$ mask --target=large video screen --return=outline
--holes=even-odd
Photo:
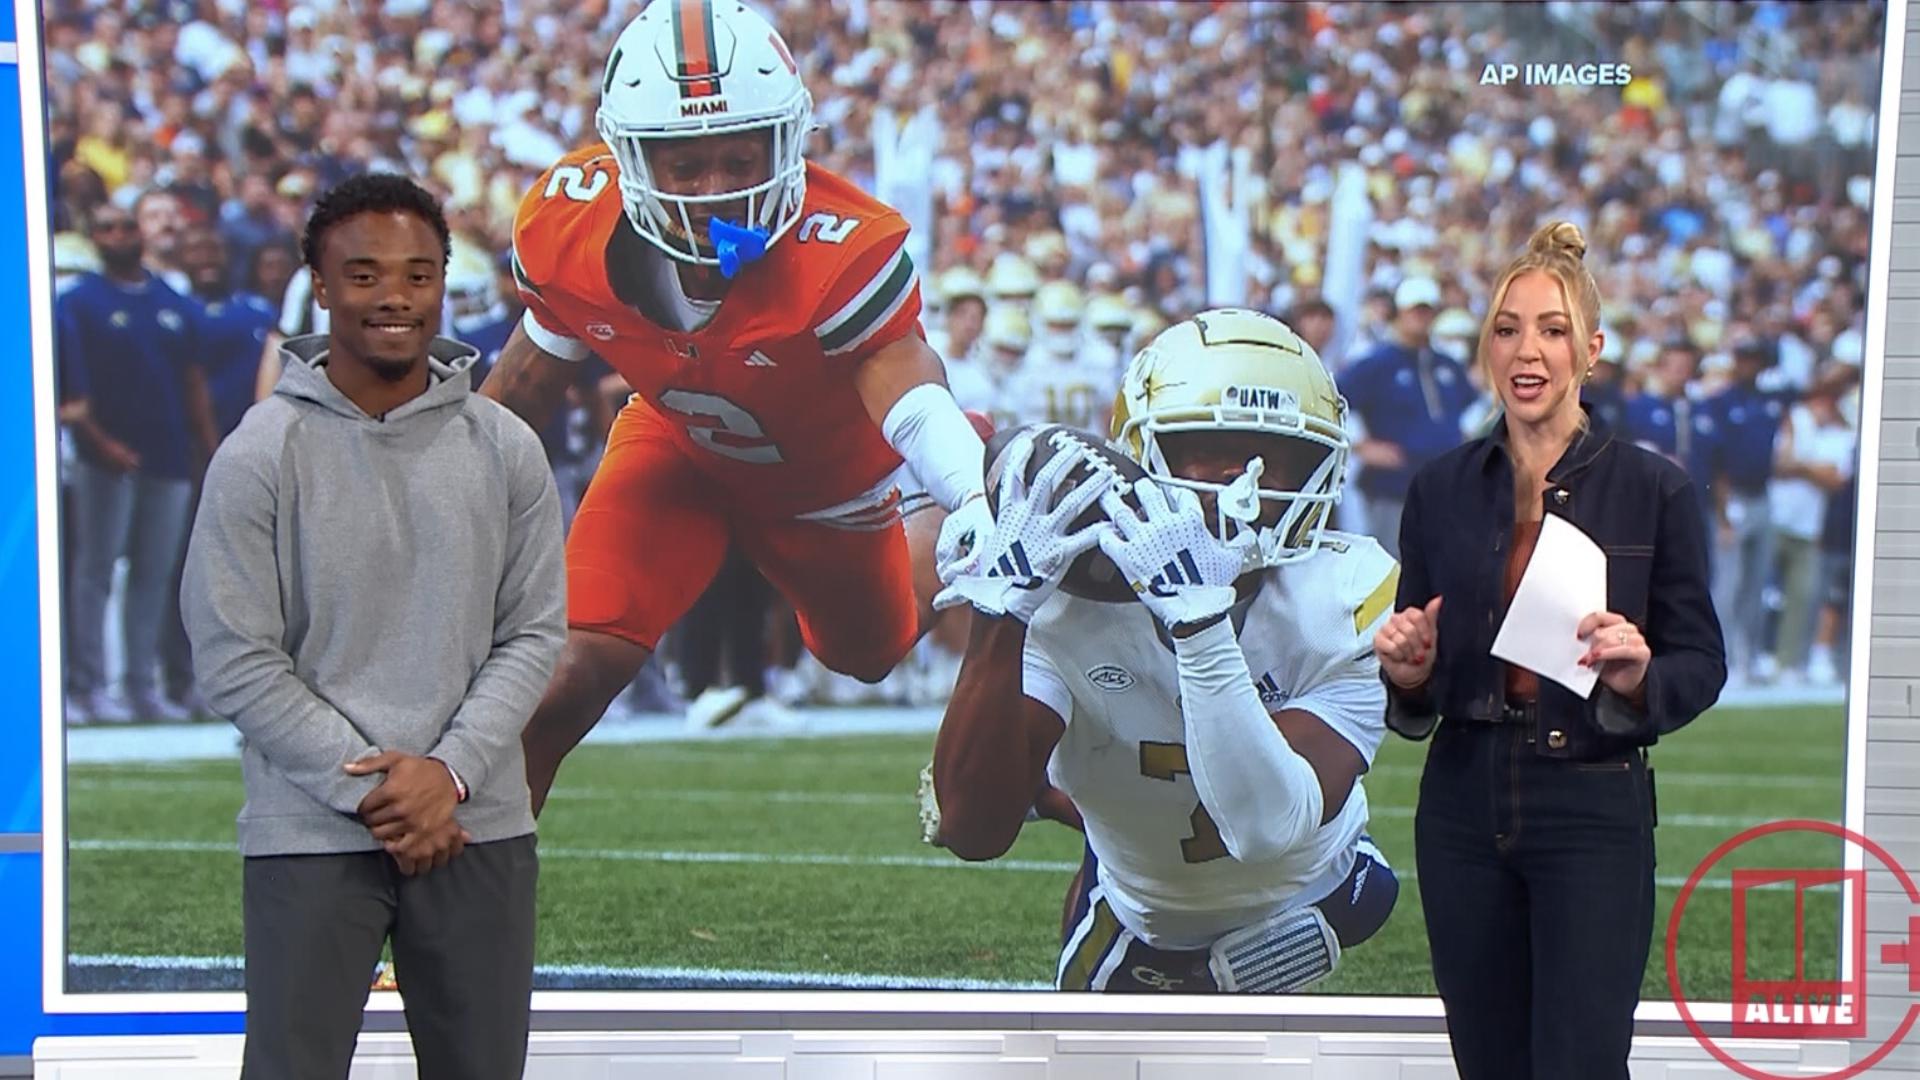
[[[1125,362],[1159,331],[1209,307],[1247,307],[1285,319],[1347,391],[1352,456],[1335,525],[1392,548],[1409,469],[1497,423],[1474,351],[1496,275],[1549,220],[1578,224],[1600,287],[1606,347],[1584,393],[1596,422],[1681,464],[1701,495],[1731,676],[1715,708],[1656,745],[1658,897],[1645,1001],[1672,998],[1660,948],[1678,886],[1712,849],[1747,827],[1787,817],[1850,822],[1847,746],[1855,506],[1869,286],[1886,8],[1881,2],[1660,4],[928,2],[788,0],[758,5],[811,96],[810,190],[886,204],[911,226],[887,319],[912,306],[960,404],[1001,428],[1050,421],[1106,435]],[[539,198],[620,200],[557,162],[600,141],[595,114],[625,63],[675,66],[672,57],[613,58],[636,3],[61,0],[40,10],[52,286],[50,367],[58,514],[58,672],[44,723],[65,759],[48,792],[50,1005],[123,995],[129,1010],[189,992],[232,1009],[242,984],[241,737],[197,688],[177,594],[207,453],[277,386],[283,340],[329,331],[300,245],[318,194],[367,170],[410,175],[441,198],[453,236],[442,332],[481,350],[474,387],[526,314],[525,265],[592,274],[608,264],[569,234],[515,226]],[[970,862],[923,839],[921,783],[966,642],[965,627],[937,626],[877,683],[833,673],[811,654],[790,602],[736,550],[563,766],[539,820],[538,989],[631,992],[637,1008],[699,1000],[644,991],[952,991],[955,1009],[983,991],[1023,991],[1020,1008],[1095,1010],[1104,998],[1056,992],[1084,836],[1040,811],[1002,857]],[[1366,1000],[1434,995],[1413,847],[1413,811],[1428,745],[1389,736],[1364,779],[1371,841],[1403,883],[1392,917],[1310,993]],[[610,327],[540,431],[570,526],[630,395]],[[1678,945],[1687,999],[1729,1002],[1730,862],[1707,876]],[[1800,832],[1747,852],[1758,863],[1840,865],[1840,844]],[[1793,969],[1792,922],[1748,942],[1752,966]],[[771,312],[823,287],[797,279],[740,292]],[[840,219],[803,222],[775,243],[831,242]],[[1808,971],[1840,964],[1837,933],[1811,936]],[[1836,895],[1811,897],[1807,925],[1840,925]]]

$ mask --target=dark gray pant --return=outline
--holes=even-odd
[[[389,937],[421,1080],[517,1080],[523,1075],[529,1022],[538,868],[534,835],[471,846],[445,867],[406,878],[384,852],[246,858],[243,877],[247,1009],[243,1080],[340,1080],[347,1077],[376,963]]]

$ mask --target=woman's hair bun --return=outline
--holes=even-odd
[[[1529,251],[1541,253],[1562,252],[1577,260],[1583,259],[1587,246],[1584,236],[1578,226],[1569,221],[1561,220],[1548,223],[1535,232],[1529,241]]]

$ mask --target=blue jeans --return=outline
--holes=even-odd
[[[1654,889],[1654,792],[1648,764],[1638,749],[1589,763],[1539,757],[1527,725],[1442,721],[1422,775],[1415,825],[1415,854],[1435,979],[1446,1010],[1453,1054],[1461,1080],[1627,1080],[1633,1022],[1650,945]]]
[[[87,694],[106,689],[105,617],[116,563],[123,556],[129,560],[121,628],[125,662],[125,691],[130,698],[151,694],[155,688],[157,654],[168,606],[167,596],[184,553],[192,493],[191,481],[134,473],[118,474],[80,459],[72,465],[73,521],[75,558],[66,610],[72,654],[67,658],[66,681],[69,694]]]

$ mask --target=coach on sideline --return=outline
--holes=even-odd
[[[438,335],[449,230],[434,198],[404,177],[371,174],[346,181],[317,201],[303,241],[319,300],[333,315],[328,333],[289,339],[274,396],[253,406],[212,459],[190,542],[181,599],[198,679],[213,709],[241,730],[246,801],[239,816],[247,1007],[243,1078],[342,1080],[348,1072],[375,964],[389,936],[422,1079],[520,1078],[525,1060],[533,963],[537,854],[520,735],[546,686],[565,638],[560,500],[538,436],[504,408],[469,391],[474,349]]]
[[[1401,525],[1402,570],[1395,614],[1374,638],[1389,691],[1387,726],[1417,740],[1435,731],[1417,799],[1415,851],[1435,980],[1446,1009],[1453,1052],[1462,1080],[1624,1080],[1652,929],[1655,813],[1652,775],[1644,748],[1712,706],[1726,678],[1724,646],[1708,589],[1705,524],[1686,472],[1656,453],[1622,442],[1591,420],[1580,403],[1580,388],[1602,351],[1597,290],[1577,226],[1557,221],[1541,229],[1497,280],[1476,357],[1505,415],[1492,432],[1434,460],[1413,478]],[[1607,553],[1606,611],[1588,613],[1576,630],[1599,681],[1588,698],[1491,656],[1491,644],[1540,534],[1544,514],[1554,514],[1590,535]]]

